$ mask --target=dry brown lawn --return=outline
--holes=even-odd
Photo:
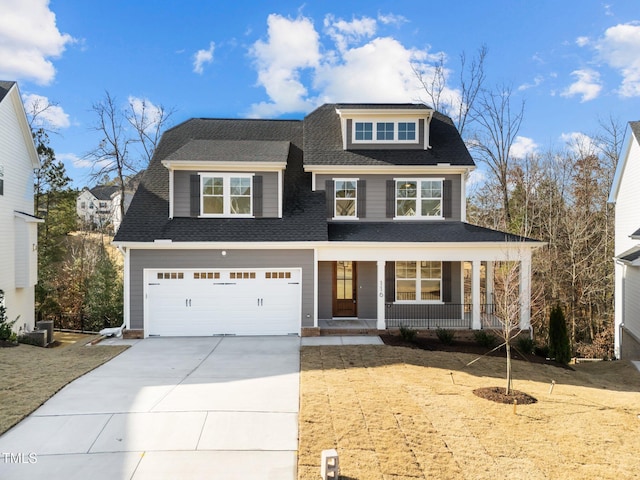
[[[62,345],[54,348],[44,348],[23,344],[16,347],[0,348],[0,435],[6,431],[32,412],[68,383],[99,366],[117,355],[127,348],[126,346],[87,346],[85,344],[98,336],[63,334],[56,332],[54,337]]]
[[[537,398],[537,404],[516,406],[499,404],[474,396],[473,388],[504,385],[504,358],[484,358],[470,366],[464,366],[476,357],[470,354],[438,352],[388,346],[328,346],[324,347],[303,347],[301,351],[301,393],[298,471],[298,480],[320,479],[320,454],[323,449],[337,448],[342,480],[491,479],[629,479],[640,476],[640,373],[630,363],[621,361],[576,365],[575,371],[518,361],[513,365],[514,387]],[[556,382],[553,392],[549,393],[552,380]]]

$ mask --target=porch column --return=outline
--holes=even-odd
[[[472,283],[471,287],[472,295],[472,327],[474,330],[478,330],[482,328],[481,317],[480,292],[480,278],[481,262],[478,260],[472,260]]]
[[[385,314],[385,261],[377,261],[377,329],[382,330],[386,329]]]
[[[531,292],[531,259],[530,254],[523,256],[520,263],[520,291],[519,289],[521,303],[520,320],[520,329],[528,329],[530,326],[530,314]]]
[[[486,268],[485,272],[486,276],[486,298],[485,302],[488,304],[493,304],[494,302],[493,294],[494,290],[494,261],[486,261]]]

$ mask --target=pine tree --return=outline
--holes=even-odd
[[[551,310],[549,325],[549,355],[557,361],[565,364],[569,362],[571,358],[571,351],[564,314],[562,309],[558,304]]]

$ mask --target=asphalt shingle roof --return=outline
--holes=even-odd
[[[8,93],[11,88],[15,83],[14,81],[0,81],[0,103]]]
[[[366,222],[333,223],[329,224],[329,240],[340,242],[450,242],[458,243],[477,242],[499,242],[536,241],[530,239],[462,222],[449,221],[441,222],[437,221],[429,222],[398,221],[396,222]]]
[[[322,241],[327,239],[326,212],[323,192],[311,192],[311,175],[302,170],[302,121],[296,120],[191,119],[165,132],[116,236],[114,241],[152,242],[156,239],[169,239],[177,242],[234,241]],[[288,153],[284,181],[284,195],[283,218],[237,219],[197,218],[168,218],[168,171],[161,163],[165,158],[178,158],[174,154],[190,143],[195,149],[210,142],[226,141],[233,149],[250,146],[270,155],[283,153],[286,144]]]
[[[304,165],[358,165],[373,166],[396,165],[436,165],[440,163],[449,163],[453,166],[474,166],[475,164],[451,119],[435,111],[431,120],[429,137],[431,148],[427,150],[387,150],[343,150],[341,120],[335,109],[392,108],[405,108],[426,109],[426,106],[418,104],[395,105],[381,104],[366,105],[356,104],[325,104],[308,115],[304,121],[305,127],[304,148],[305,156]]]
[[[99,200],[111,200],[111,196],[117,191],[119,190],[119,186],[108,186],[101,185],[94,187],[90,190],[91,194]]]
[[[629,122],[630,127],[637,141],[640,143],[640,121],[633,121]]]
[[[237,162],[286,162],[289,151],[290,142],[286,141],[231,140],[203,139],[196,139],[190,141],[166,157],[166,161],[203,161],[226,162],[232,161]]]
[[[640,229],[637,230],[630,236],[635,239],[640,238]]]

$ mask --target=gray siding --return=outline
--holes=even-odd
[[[357,267],[358,295],[357,299],[358,313],[358,318],[369,319],[373,319],[377,318],[377,266],[375,262],[358,262]]]
[[[319,262],[318,269],[318,319],[332,319],[333,299],[333,262]]]
[[[168,268],[296,268],[302,268],[302,291],[301,295],[302,303],[301,323],[302,327],[313,327],[314,285],[314,259],[313,250],[226,250],[227,256],[221,256],[221,250],[213,249],[211,250],[132,250],[130,257],[130,323],[131,329],[143,329],[143,304],[144,284],[143,269]]]
[[[174,171],[174,217],[186,217],[190,216],[190,186],[189,179],[191,174],[199,173],[192,171]],[[255,172],[255,174],[263,176],[263,217],[278,217],[278,176],[276,172]]]
[[[326,180],[330,180],[336,178],[356,178],[366,181],[366,217],[359,219],[364,222],[369,221],[375,222],[389,221],[386,215],[386,181],[395,178],[443,178],[451,181],[451,216],[446,220],[461,221],[461,188],[462,176],[453,174],[443,175],[383,175],[360,174],[356,175],[316,175],[316,189],[324,191]]]
[[[417,150],[424,149],[424,133],[425,123],[424,119],[420,119],[418,123],[418,143],[384,143],[380,142],[368,144],[364,143],[358,143],[354,144],[352,140],[353,138],[353,120],[348,118],[346,131],[347,137],[347,150],[379,150],[383,144],[385,149],[392,150],[405,150],[410,149]],[[374,124],[373,129],[373,134],[375,137],[376,131],[375,125],[376,121],[387,121],[383,119],[379,119],[375,120],[372,120]],[[407,119],[407,121],[411,121],[411,119]]]

